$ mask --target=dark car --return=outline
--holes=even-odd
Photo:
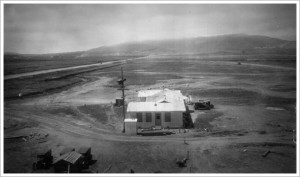
[[[214,106],[214,105],[209,102],[211,101],[207,101],[199,100],[199,102],[194,103],[194,109],[197,110],[209,110],[215,107]]]

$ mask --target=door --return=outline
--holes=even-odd
[[[161,113],[155,113],[155,126],[161,126]]]

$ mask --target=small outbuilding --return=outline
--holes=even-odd
[[[124,102],[122,98],[117,98],[116,101],[115,106],[120,107],[124,105]]]
[[[125,124],[125,133],[130,135],[134,135],[137,134],[137,119],[135,118],[127,118],[124,120]]]
[[[87,168],[90,164],[91,160],[92,162],[91,147],[81,147],[77,152],[82,155],[83,159],[82,166],[83,168]]]
[[[81,172],[82,168],[82,165],[83,159],[82,155],[74,151],[73,151],[66,153],[54,160],[53,164],[54,168],[54,172],[59,173],[77,173]]]
[[[33,170],[42,169],[49,169],[53,161],[52,151],[53,150],[49,149],[45,151],[38,151],[37,154],[37,160],[38,158],[37,162],[33,163]]]

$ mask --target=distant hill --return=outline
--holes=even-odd
[[[4,53],[4,75],[14,74],[41,70],[74,66],[117,60],[153,55],[207,55],[220,56],[240,54],[244,55],[259,54],[280,54],[296,55],[296,42],[267,37],[267,36],[236,34],[230,35],[223,35],[207,37],[201,37],[184,39],[162,40],[158,40],[135,42],[131,42],[109,46],[104,46],[84,51],[79,51],[60,53],[36,54],[22,54],[10,52]]]
[[[193,55],[200,54],[208,54],[212,53],[221,54],[235,53],[240,54],[259,54],[263,53],[282,54],[296,54],[296,41],[290,41],[258,35],[236,34],[229,35],[222,35],[206,37],[201,37],[181,39],[159,40],[153,40],[137,42],[131,42],[108,46],[104,46],[84,51],[60,53],[44,54],[21,54],[9,52],[4,54],[10,58],[28,58],[39,58],[41,57],[51,59],[57,59],[72,58],[76,59],[80,58],[108,56],[135,56],[158,55],[182,55],[189,54]]]
[[[110,46],[105,46],[92,49],[85,52],[82,56],[114,56],[121,55],[119,56],[130,55],[160,55],[195,54],[229,52],[232,53],[288,53],[296,51],[296,42],[278,39],[265,36],[256,35],[236,34],[230,35],[223,35],[207,37],[201,37],[184,39],[164,40],[157,40],[137,42],[132,42],[126,43]]]
[[[5,52],[5,55],[21,55],[19,53],[13,52]]]

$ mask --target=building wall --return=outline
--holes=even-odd
[[[146,122],[146,112],[141,112],[142,114],[142,122],[137,122],[137,127],[140,128],[148,128],[155,127],[155,113],[161,113],[161,127],[164,128],[178,128],[183,127],[183,112],[177,111],[173,112],[169,112],[171,113],[171,122],[165,122],[165,112],[151,112],[151,122]],[[128,112],[130,116],[130,117],[137,118],[137,112]]]
[[[150,128],[154,126],[155,126],[155,121],[154,123],[155,119],[154,120],[155,113],[153,112],[151,112],[151,122],[146,122],[146,112],[142,112],[142,122],[137,122],[137,128]],[[130,112],[129,111],[130,117],[135,118],[137,118],[137,112]]]
[[[162,127],[165,128],[169,127],[170,128],[179,128],[183,127],[183,112],[178,112],[178,111],[176,112],[171,112],[171,122],[165,122],[165,115],[166,114],[162,113],[163,117],[162,122]]]
[[[67,173],[68,171],[68,165],[69,163],[64,160],[60,160],[60,161],[54,164],[54,171],[57,173],[62,172]],[[82,170],[81,166],[83,158],[82,157],[78,159],[74,164],[70,164],[70,173],[78,173]]]

